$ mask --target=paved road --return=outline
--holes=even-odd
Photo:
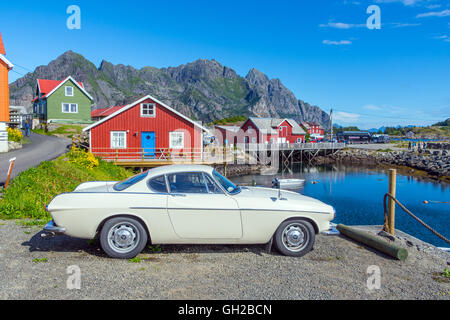
[[[24,145],[22,149],[2,154],[0,154],[0,183],[3,184],[6,179],[9,166],[9,159],[16,157],[12,178],[16,177],[21,172],[29,168],[38,166],[43,161],[53,160],[67,151],[71,143],[70,139],[39,135],[32,132],[30,138],[32,142],[31,144]]]
[[[390,149],[396,151],[404,151],[408,149],[406,148],[402,148],[396,147],[396,144],[348,144],[347,146],[354,149],[362,149],[371,150]]]

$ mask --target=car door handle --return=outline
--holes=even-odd
[[[176,197],[186,197],[186,194],[171,194],[171,196]]]

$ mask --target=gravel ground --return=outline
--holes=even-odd
[[[341,236],[318,236],[314,250],[302,258],[293,258],[281,256],[276,253],[267,253],[264,246],[162,246],[162,252],[153,252],[149,249],[139,256],[142,262],[133,263],[127,260],[113,260],[106,257],[96,243],[67,237],[41,238],[41,227],[25,227],[18,225],[16,221],[0,221],[0,299],[299,299],[450,299],[450,283],[443,278],[435,277],[447,267],[450,255],[430,247],[414,245],[408,248],[410,255],[405,262],[397,261]],[[371,291],[367,289],[367,267],[375,264],[381,269],[381,289]],[[81,270],[81,290],[68,290],[65,284],[68,278],[67,267],[77,265]],[[48,259],[42,263],[34,259]]]

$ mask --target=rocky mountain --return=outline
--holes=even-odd
[[[145,67],[141,69],[137,69],[131,66],[115,65],[107,61],[102,61],[99,68],[82,56],[69,50],[46,66],[38,66],[35,71],[19,79],[10,85],[10,93],[11,105],[19,105],[30,106],[36,89],[36,79],[63,79],[70,75],[78,81],[82,81],[87,91],[94,97],[95,103],[94,108],[99,108],[130,103],[145,95],[149,94],[173,107],[184,114],[194,119],[207,122],[237,115],[268,117],[289,117],[299,121],[309,121],[319,123],[329,129],[330,123],[329,115],[316,106],[312,106],[296,98],[292,92],[283,85],[279,79],[270,79],[263,73],[255,69],[250,70],[245,78],[237,75],[235,71],[214,60],[199,60],[176,67],[163,68]]]

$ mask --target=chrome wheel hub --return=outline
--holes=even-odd
[[[300,224],[296,223],[292,223],[285,228],[283,232],[283,243],[286,248],[291,251],[300,251],[306,246],[307,242],[307,233],[304,226]]]
[[[108,234],[108,242],[111,248],[115,251],[121,253],[127,253],[135,249],[139,242],[139,233],[137,227],[130,223],[120,223],[113,226],[110,230]]]

